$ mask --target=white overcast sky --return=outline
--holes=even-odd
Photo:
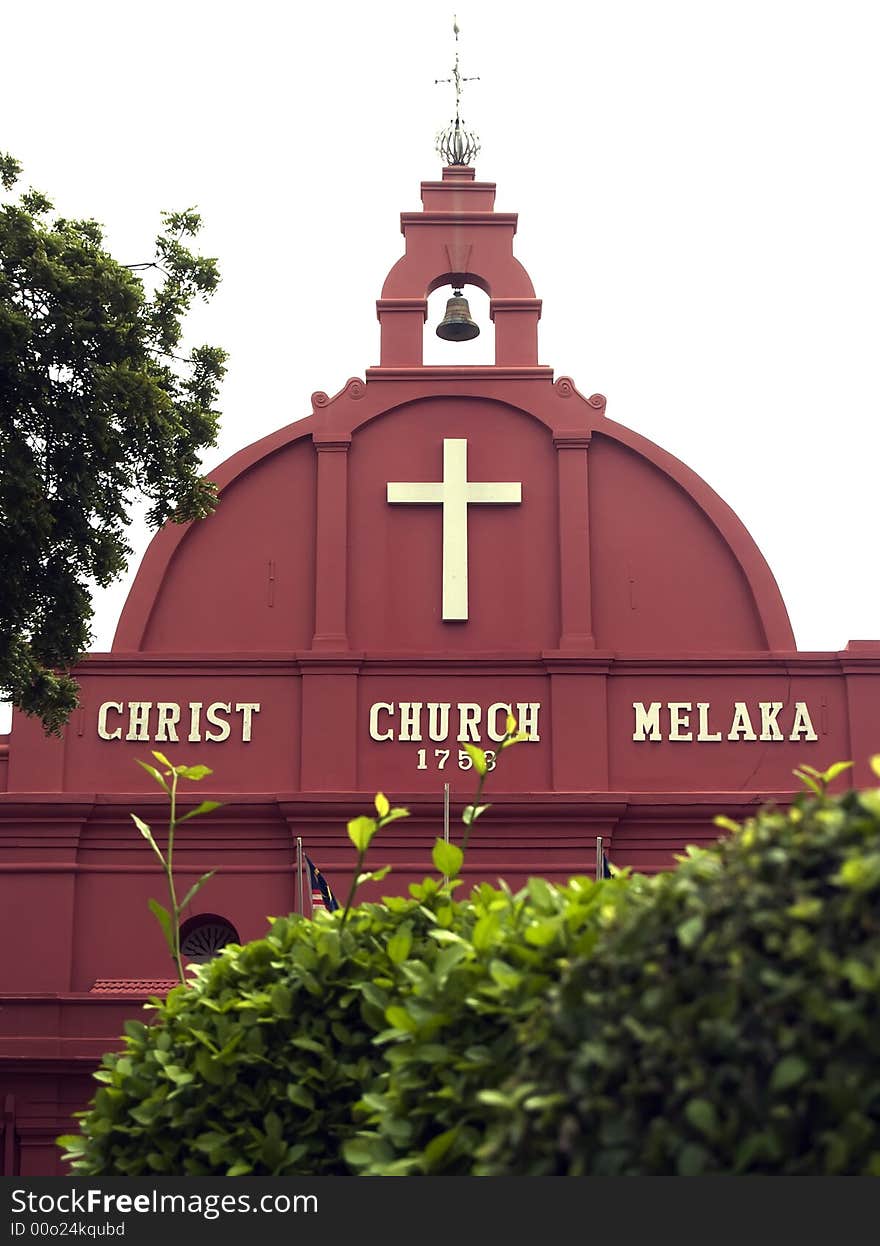
[[[733,507],[755,538],[780,584],[801,650],[836,650],[849,640],[880,637],[878,486],[880,479],[880,72],[880,6],[873,0],[737,0],[608,0],[604,3],[345,3],[36,1],[3,8],[0,145],[24,162],[26,180],[50,194],[65,215],[92,215],[105,225],[108,246],[123,263],[149,259],[160,211],[197,205],[205,220],[200,248],[221,261],[222,291],[192,319],[192,339],[220,344],[230,352],[220,445],[205,458],[208,468],[258,437],[308,414],[313,390],[333,392],[379,359],[375,305],[385,274],[402,250],[398,213],[419,208],[419,181],[440,176],[433,136],[453,112],[451,88],[433,85],[452,68],[452,13],[458,14],[462,74],[481,76],[465,90],[463,115],[482,138],[476,176],[498,183],[497,208],[521,214],[515,247],[544,302],[539,358],[586,393],[605,393],[609,415],[684,459]],[[95,649],[108,649],[129,580],[96,599]]]

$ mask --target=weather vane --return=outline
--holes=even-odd
[[[480,151],[480,145],[476,134],[465,129],[460,114],[460,101],[464,83],[479,80],[478,76],[462,77],[460,73],[458,43],[459,29],[455,15],[453,25],[456,47],[452,77],[444,79],[435,79],[435,84],[455,84],[455,117],[448,127],[438,133],[436,140],[436,150],[446,161],[447,165],[468,166]]]

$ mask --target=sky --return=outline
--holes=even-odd
[[[838,650],[851,639],[880,638],[878,483],[880,479],[880,174],[878,170],[880,7],[872,0],[718,0],[616,0],[612,3],[414,3],[234,4],[196,0],[41,2],[4,9],[0,145],[25,165],[24,180],[49,194],[62,213],[102,221],[107,247],[124,263],[149,260],[161,211],[197,206],[204,220],[199,249],[218,258],[223,285],[188,321],[188,340],[222,345],[230,354],[219,445],[205,456],[206,471],[249,442],[308,414],[313,390],[335,391],[379,360],[375,302],[387,271],[402,252],[399,213],[420,209],[419,182],[440,177],[434,137],[455,111],[452,89],[433,80],[449,76],[454,59],[453,14],[458,16],[461,73],[480,77],[464,87],[462,116],[481,138],[476,177],[497,183],[496,209],[520,213],[515,249],[543,301],[538,358],[587,394],[606,394],[608,415],[679,456],[720,494],[750,530],[780,584],[800,650]],[[134,554],[126,580],[95,596],[94,649],[106,651],[148,535],[133,508]],[[448,291],[430,301],[436,322]]]

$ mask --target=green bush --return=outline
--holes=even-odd
[[[517,895],[482,884],[466,902],[442,904],[436,908],[429,935],[437,947],[426,960],[411,956],[400,965],[394,1003],[385,1014],[391,1026],[373,1040],[384,1049],[386,1068],[356,1109],[364,1124],[357,1137],[345,1143],[344,1154],[353,1169],[367,1175],[461,1175],[473,1173],[475,1156],[484,1139],[489,1103],[503,1100],[502,1087],[517,1064],[522,1032],[572,956],[588,956],[617,907],[627,901],[631,885],[622,877],[597,883],[578,877],[562,889],[535,878]]]
[[[358,906],[342,927],[341,913],[274,919],[267,937],[241,947],[229,947],[199,972],[192,986],[172,989],[152,1024],[127,1023],[124,1053],[107,1055],[97,1076],[103,1085],[81,1123],[81,1135],[64,1138],[74,1171],[91,1175],[210,1174],[341,1174],[353,1171],[467,1172],[487,1115],[479,1093],[509,1077],[515,1059],[517,1026],[558,977],[560,956],[567,950],[587,953],[596,935],[599,893],[621,896],[624,882],[575,880],[561,892],[535,879],[519,897],[483,884],[468,901],[455,902],[439,879],[412,886],[412,896]]]
[[[104,1084],[81,1122],[81,1136],[64,1138],[75,1172],[94,1175],[209,1174],[338,1174],[346,1171],[339,1144],[354,1133],[353,1104],[378,1075],[383,1059],[371,1039],[386,1024],[382,1006],[389,963],[387,945],[406,927],[413,956],[426,956],[436,945],[427,937],[428,919],[414,902],[397,905],[363,905],[352,912],[343,930],[336,914],[312,921],[298,916],[275,919],[266,937],[241,947],[231,946],[202,968],[191,986],[175,988],[156,1008],[154,1023],[128,1022],[124,1053],[106,1055],[96,1078]]]
[[[641,1174],[880,1174],[880,791],[829,797],[813,771],[817,798],[801,798],[788,814],[764,811],[709,851],[692,851],[675,872],[657,877],[619,908],[592,955],[579,958],[564,975],[551,1006],[535,1017],[505,1099],[498,1104],[474,1171],[490,1174],[626,1175]]]
[[[692,850],[676,871],[653,878],[574,879],[564,888],[534,878],[519,894],[482,884],[464,901],[453,898],[463,853],[438,841],[433,861],[441,876],[410,887],[410,896],[351,907],[310,921],[297,916],[275,919],[266,938],[224,952],[156,1006],[153,1024],[128,1023],[124,1051],[104,1057],[94,1106],[81,1116],[81,1134],[63,1139],[74,1172],[90,1175],[449,1174],[880,1173],[880,791],[829,798],[816,775],[817,797],[800,800],[789,814],[765,811],[708,851]],[[374,832],[401,813],[377,796],[378,817],[349,823],[360,872]]]

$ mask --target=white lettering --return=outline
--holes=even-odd
[[[486,728],[489,738],[497,743],[504,740],[506,736],[506,724],[507,716],[512,714],[512,708],[510,704],[504,703],[494,703],[489,708],[487,712]],[[498,714],[504,712],[503,724],[499,730]]]
[[[777,719],[779,713],[783,706],[783,702],[762,702],[758,704],[761,712],[761,727],[760,740],[764,741],[777,740],[782,740],[783,736],[778,726]]]
[[[178,738],[176,726],[180,719],[180,706],[175,703],[167,703],[159,702],[157,706],[157,728],[154,738],[156,742],[170,741],[177,742]]]
[[[482,712],[480,706],[475,703],[458,703],[459,717],[459,732],[457,738],[458,742],[479,742],[479,726]]]
[[[722,737],[720,732],[710,733],[708,723],[708,715],[710,708],[710,703],[697,703],[697,707],[699,714],[699,726],[697,740],[711,742],[716,741],[720,741]]]
[[[149,716],[153,702],[129,702],[129,730],[125,736],[126,740],[133,740],[146,743],[150,739],[149,730]]]
[[[731,740],[743,739],[748,740],[756,740],[757,736],[754,732],[746,703],[737,701],[735,705],[734,717],[727,738]]]
[[[538,726],[539,713],[541,708],[540,703],[517,703],[517,725],[518,731],[525,734],[530,742],[540,742],[540,736]]]
[[[399,707],[400,723],[398,735],[398,739],[402,741],[422,741],[420,727],[423,702],[400,702]]]
[[[123,704],[119,702],[105,702],[98,708],[97,731],[100,738],[105,740],[118,739],[122,738],[122,730],[121,725],[116,727],[113,731],[108,731],[107,726],[107,712],[112,709],[122,715],[123,709]]]
[[[802,738],[813,742],[819,738],[814,729],[806,703],[798,700],[795,704],[795,715],[789,740],[793,741]]]
[[[450,703],[428,703],[428,733],[431,740],[437,742],[447,739],[449,731],[449,717]]]
[[[660,717],[661,702],[652,702],[646,711],[644,703],[638,703],[632,703],[635,717],[634,728],[632,739],[637,742],[646,739],[661,740]]]
[[[668,704],[670,719],[670,731],[667,739],[674,741],[689,741],[693,738],[691,730],[683,731],[681,730],[690,726],[689,717],[692,707],[692,703],[674,702]]]
[[[203,702],[192,702],[190,705],[190,727],[188,737],[189,742],[201,742],[201,727],[200,723],[202,706]]]
[[[253,714],[260,712],[261,707],[261,703],[236,703],[235,710],[242,714],[242,729],[241,738],[243,742],[250,742],[252,738],[252,722]]]
[[[395,708],[394,703],[384,703],[380,702],[372,705],[370,709],[369,733],[372,739],[379,742],[395,739],[393,728],[389,726],[384,732],[380,732],[379,725],[379,713],[384,712],[392,716]]]
[[[205,731],[205,741],[217,742],[225,740],[230,736],[230,723],[219,715],[220,710],[227,714],[231,713],[231,703],[215,702],[208,706],[206,716],[208,723],[219,728],[218,732],[213,733],[209,731]]]

